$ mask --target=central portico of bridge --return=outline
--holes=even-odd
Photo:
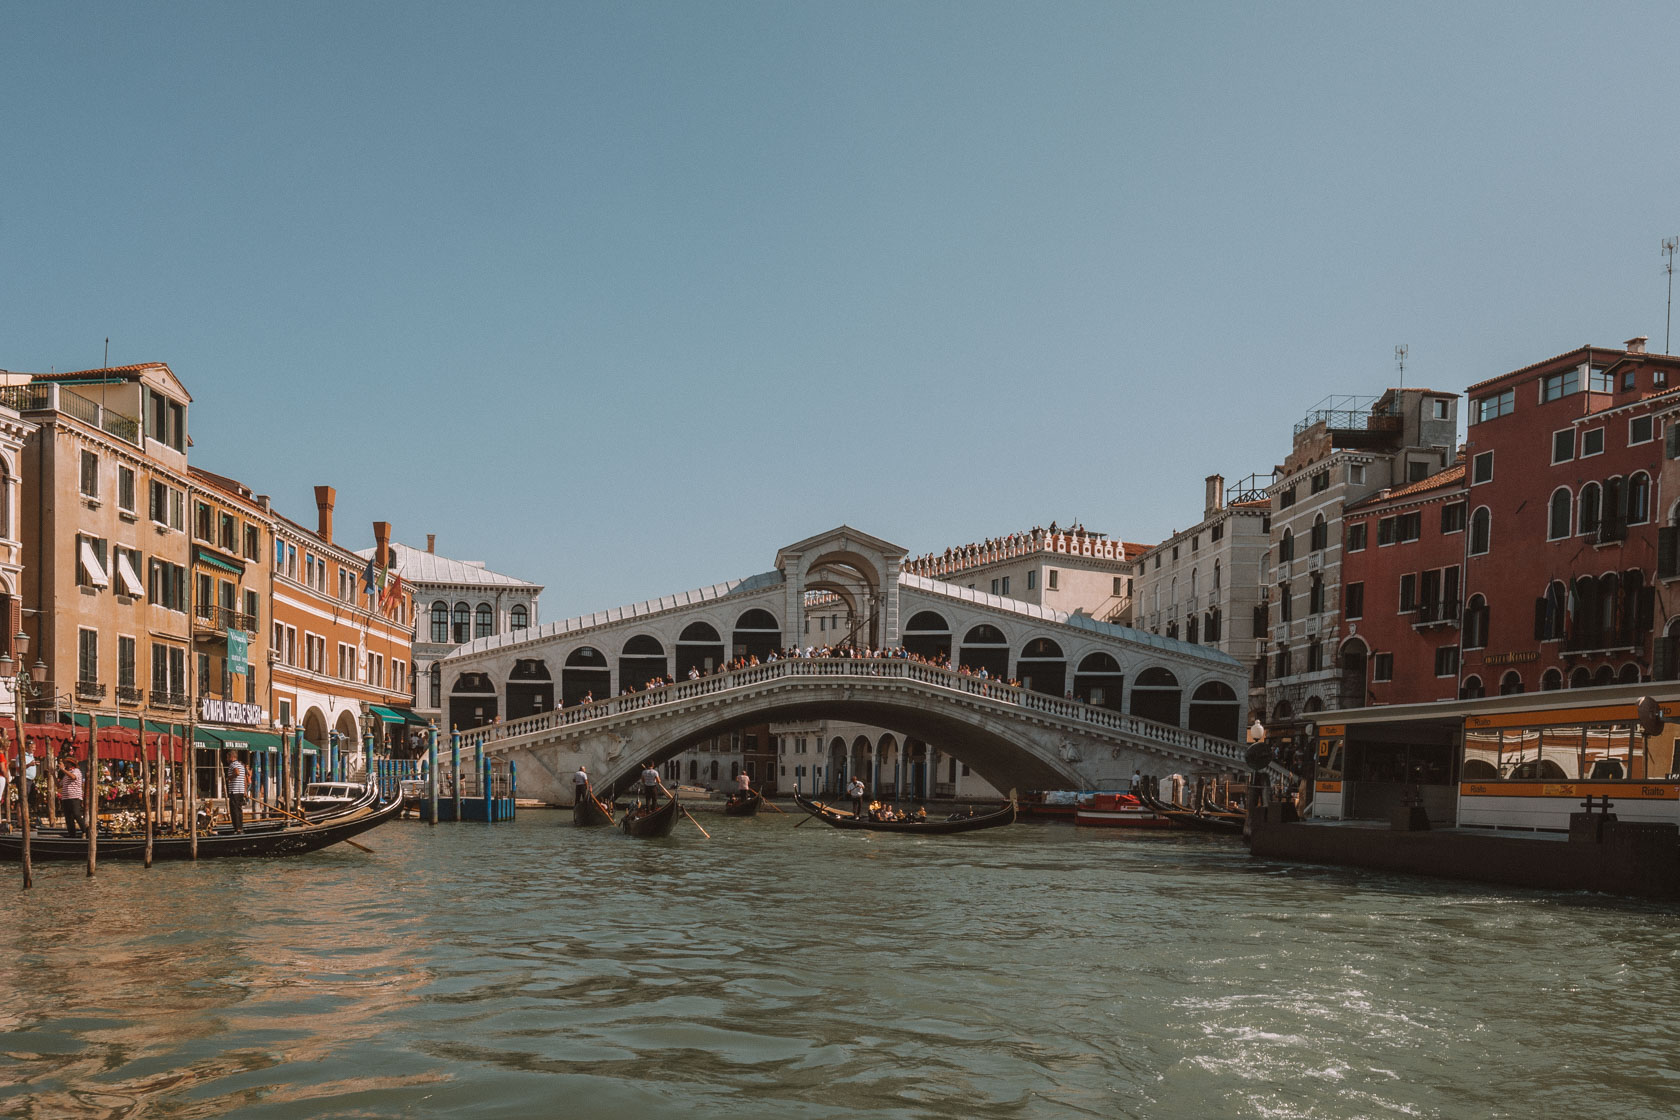
[[[469,643],[433,667],[446,687],[445,711],[464,744],[518,761],[522,794],[569,803],[571,772],[583,761],[602,783],[625,779],[644,759],[663,760],[708,737],[757,723],[830,717],[900,729],[967,763],[998,788],[1092,787],[1162,763],[1230,772],[1241,769],[1239,738],[1247,670],[1216,650],[904,572],[905,549],[845,525],[780,549],[770,572]],[[831,616],[850,620],[844,634],[821,628],[814,644],[809,620]],[[822,645],[846,656],[821,657]]]

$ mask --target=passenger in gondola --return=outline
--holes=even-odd
[[[928,815],[925,806],[918,806],[916,812],[910,819],[917,823],[926,823]]]

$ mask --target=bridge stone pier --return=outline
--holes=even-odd
[[[902,572],[905,549],[844,526],[781,549],[771,572],[523,631],[477,639],[439,663],[451,725],[462,731],[462,749],[511,758],[519,765],[521,794],[569,805],[573,770],[585,763],[599,785],[626,785],[645,758],[659,763],[701,740],[756,723],[828,718],[886,727],[937,745],[1000,789],[1091,788],[1142,769],[1240,770],[1245,668],[1219,651]],[[785,656],[783,650],[810,646],[806,614],[828,614],[837,598],[846,607],[853,648],[894,651],[897,656]],[[675,683],[642,687],[658,677]]]

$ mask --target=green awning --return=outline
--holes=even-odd
[[[257,751],[279,750],[284,744],[280,736],[266,732],[223,729],[217,732],[221,737],[224,744],[229,747],[240,747]]]
[[[414,721],[411,714],[378,705],[370,705],[368,709],[385,723],[406,724]]]
[[[213,732],[198,726],[194,731],[194,742],[219,748],[223,745],[223,740],[217,732]]]
[[[201,547],[195,549],[196,560],[232,574],[243,576],[245,573],[243,567],[224,560]]]

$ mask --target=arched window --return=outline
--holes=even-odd
[[[1317,615],[1324,611],[1324,582],[1322,574],[1315,572],[1312,577],[1309,592],[1309,614]]]
[[[1599,483],[1589,482],[1582,486],[1577,503],[1577,533],[1582,534],[1591,534],[1597,532],[1600,516],[1601,494]]]
[[[1311,533],[1311,551],[1316,552],[1323,551],[1327,546],[1327,521],[1322,513],[1315,517]]]
[[[1618,674],[1618,683],[1625,684],[1639,683],[1641,678],[1640,670],[1637,664],[1630,662],[1623,665]]]
[[[1186,626],[1185,640],[1191,643],[1199,643],[1200,639],[1200,633],[1199,618],[1195,613],[1191,613],[1187,619]]]
[[[1650,517],[1651,481],[1649,475],[1641,471],[1630,476],[1627,483],[1627,524],[1644,524]]]
[[[1221,590],[1221,563],[1217,559],[1214,563],[1211,590],[1214,594]]]
[[[1484,696],[1485,692],[1482,680],[1479,676],[1473,675],[1466,677],[1461,687],[1461,699],[1476,699]]]
[[[449,607],[445,601],[440,600],[433,603],[431,609],[431,642],[439,644],[446,644],[450,641],[449,630]]]
[[[1469,553],[1473,555],[1483,555],[1489,551],[1491,538],[1491,515],[1488,507],[1480,507],[1472,514],[1470,522]]]
[[[1501,680],[1500,695],[1510,695],[1523,693],[1525,689],[1521,676],[1516,670],[1510,670],[1505,673]]]
[[[522,604],[515,604],[510,610],[510,630],[521,630],[528,627],[528,612],[526,606]]]
[[[1554,667],[1546,670],[1541,679],[1541,691],[1547,691],[1562,690],[1564,682],[1561,671]]]
[[[477,607],[475,615],[475,622],[474,637],[485,637],[491,635],[493,628],[493,616],[491,606],[487,603],[480,603]]]
[[[457,644],[466,643],[470,638],[470,609],[467,603],[458,601],[453,610],[451,639]]]
[[[1563,539],[1571,534],[1571,517],[1572,495],[1568,488],[1560,488],[1552,493],[1548,523],[1548,540]]]
[[[1294,537],[1291,529],[1286,528],[1283,532],[1279,544],[1279,562],[1284,563],[1293,560],[1294,544]]]
[[[1568,590],[1563,582],[1555,580],[1548,585],[1545,595],[1536,604],[1536,639],[1542,641],[1556,640],[1565,637],[1566,622],[1568,617]]]
[[[1197,568],[1192,568],[1190,575],[1189,595],[1194,598],[1198,595],[1199,587],[1199,572]]]
[[[11,509],[12,500],[11,495],[11,477],[4,463],[0,463],[0,537],[13,540]]]
[[[1469,649],[1485,648],[1487,642],[1489,619],[1489,607],[1484,597],[1478,593],[1471,598],[1466,606],[1462,632],[1464,648]]]
[[[1218,642],[1221,638],[1221,611],[1216,607],[1211,609],[1206,613],[1203,631],[1205,641],[1209,643]]]
[[[1590,670],[1583,666],[1572,670],[1570,677],[1570,689],[1590,687],[1592,683],[1592,678]]]

